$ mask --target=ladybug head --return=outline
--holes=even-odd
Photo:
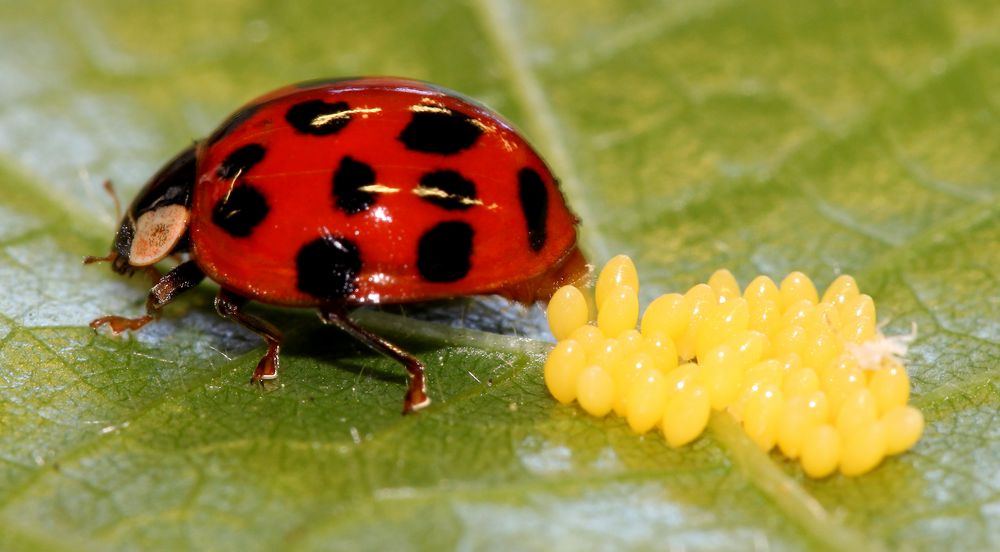
[[[180,153],[155,174],[138,194],[124,214],[113,241],[110,256],[100,259],[111,261],[114,272],[131,274],[137,268],[149,266],[176,252],[181,252],[186,249],[191,197],[196,177],[196,146],[192,145]]]

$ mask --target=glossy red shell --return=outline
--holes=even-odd
[[[326,235],[346,236],[358,246],[362,266],[352,292],[343,299],[349,303],[395,303],[471,294],[500,293],[522,300],[542,299],[557,285],[578,279],[586,269],[576,246],[576,218],[567,207],[554,177],[530,145],[511,127],[486,108],[425,83],[396,79],[358,79],[279,89],[252,102],[197,149],[197,179],[193,195],[190,232],[192,257],[209,277],[233,292],[266,303],[294,306],[316,305],[322,301],[299,289],[296,258],[303,245]],[[417,268],[418,242],[428,229],[445,220],[466,222],[474,231],[469,273],[454,282],[429,282]],[[483,131],[473,146],[452,156],[411,150],[398,139],[416,111],[441,108],[465,114]],[[248,236],[233,236],[213,222],[213,210],[234,188],[249,182],[265,196],[269,212]],[[377,196],[373,206],[350,215],[335,206],[332,191],[333,172],[346,155],[372,166],[379,186],[366,188]],[[478,204],[466,210],[445,210],[414,193],[423,174],[435,170],[454,170],[475,183]],[[303,134],[286,121],[286,114],[294,105],[313,100],[347,103],[352,120],[339,132],[325,136]],[[519,196],[518,173],[526,167],[540,174],[547,196],[544,245],[536,251],[530,247],[528,229]],[[232,153],[249,144],[261,145],[267,153],[245,174],[220,176],[220,167]]]

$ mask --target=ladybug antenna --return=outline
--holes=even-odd
[[[120,220],[122,215],[121,204],[112,182],[109,178],[103,182],[103,187],[107,193],[111,196],[115,207],[115,221]]]
[[[108,179],[103,182],[103,188],[111,197],[115,207],[115,222],[121,220],[121,203],[111,180]],[[83,261],[84,264],[90,264],[102,262],[113,262],[118,258],[119,254],[116,250],[112,250],[107,256],[86,256]]]

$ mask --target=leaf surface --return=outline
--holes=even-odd
[[[72,4],[48,1],[0,4],[0,480],[0,549],[321,549],[560,548],[982,549],[1000,540],[1000,386],[1000,93],[1000,12],[994,2],[869,3],[572,1],[205,3],[186,0],[130,6],[97,0]],[[927,417],[926,433],[915,449],[861,478],[810,481],[795,464],[759,452],[726,417],[714,417],[706,437],[674,451],[657,435],[636,436],[619,420],[597,420],[550,400],[540,379],[547,339],[540,313],[488,299],[406,308],[400,313],[361,312],[357,318],[425,359],[435,404],[417,416],[401,417],[402,370],[318,323],[311,313],[258,308],[288,333],[280,383],[262,391],[245,384],[263,349],[257,337],[214,316],[209,284],[171,306],[163,320],[125,339],[93,333],[86,323],[103,313],[139,313],[148,283],[79,264],[83,255],[105,252],[115,223],[99,182],[111,177],[127,197],[174,152],[211,129],[244,100],[291,81],[351,74],[396,74],[433,81],[483,100],[523,129],[561,177],[567,198],[583,220],[582,242],[595,263],[625,252],[638,262],[644,300],[703,281],[718,267],[729,267],[745,285],[754,275],[804,270],[822,286],[848,272],[874,297],[888,334],[920,329],[909,360],[914,400]]]

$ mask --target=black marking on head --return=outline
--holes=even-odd
[[[265,148],[259,144],[251,143],[238,148],[228,155],[216,169],[216,174],[219,178],[228,180],[247,173],[251,168],[262,160],[266,153]]]
[[[432,282],[453,282],[464,278],[470,270],[474,231],[470,225],[461,221],[446,221],[436,225],[424,233],[419,240],[417,266],[420,273],[425,280]]]
[[[423,174],[420,179],[420,198],[426,201],[448,210],[467,210],[475,204],[476,197],[476,188],[474,182],[463,177],[460,173],[450,170],[440,170]]]
[[[214,208],[212,214],[212,222],[233,237],[248,237],[257,225],[261,223],[269,212],[269,208],[265,196],[257,189],[250,185],[244,184],[234,188],[227,196],[221,198]]]
[[[195,183],[197,166],[195,147],[191,146],[181,152],[165,165],[155,174],[138,194],[129,208],[125,219],[131,218],[136,219],[145,212],[166,205],[177,204],[186,206],[190,204],[191,192]]]
[[[344,128],[351,121],[351,116],[348,112],[349,108],[348,104],[342,101],[329,103],[317,99],[302,102],[294,105],[286,112],[285,119],[297,132],[318,136],[325,136],[335,134]]]
[[[333,301],[346,298],[357,289],[356,281],[362,266],[359,249],[353,241],[339,236],[326,236],[314,240],[304,245],[299,251],[296,258],[297,278],[297,286],[300,291],[321,299]]]
[[[350,215],[365,211],[375,203],[377,197],[373,193],[360,190],[362,187],[374,184],[376,180],[375,173],[370,165],[346,156],[341,161],[333,176],[333,193],[336,207]]]
[[[519,190],[519,197],[522,210],[527,226],[529,245],[533,251],[538,252],[543,248],[547,238],[548,194],[545,184],[538,172],[530,168],[523,168],[518,172]]]
[[[446,155],[453,155],[474,145],[482,133],[482,129],[475,124],[473,119],[462,113],[443,108],[433,111],[416,111],[398,138],[409,150]]]
[[[207,144],[211,146],[223,139],[252,117],[260,108],[261,104],[256,104],[245,107],[234,113],[213,132],[207,140]]]

